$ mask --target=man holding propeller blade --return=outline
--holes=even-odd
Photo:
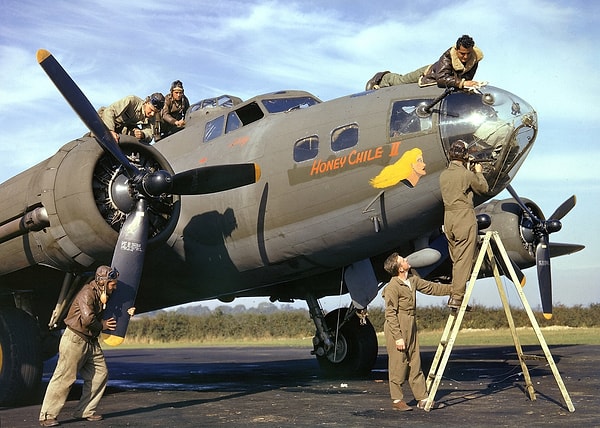
[[[99,421],[104,418],[95,412],[107,384],[108,372],[103,352],[99,344],[98,337],[102,330],[116,330],[116,318],[102,319],[106,303],[117,286],[118,269],[103,265],[97,268],[94,279],[82,287],[73,301],[65,320],[66,328],[61,339],[59,347],[59,357],[56,368],[47,388],[41,409],[39,420],[41,426],[48,427],[60,425],[57,418],[79,373],[83,379],[82,394],[73,417],[90,421]],[[134,308],[130,308],[129,315],[133,315]]]

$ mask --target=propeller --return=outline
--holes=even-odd
[[[120,149],[118,144],[88,99],[55,58],[47,50],[41,49],[37,52],[37,61],[104,150],[111,155],[123,166],[126,179],[121,184],[126,185],[133,203],[124,209],[129,211],[119,234],[114,252],[111,266],[116,267],[120,273],[117,288],[111,296],[104,314],[105,319],[113,317],[118,321],[116,330],[103,332],[103,340],[110,345],[118,345],[124,340],[130,316],[127,311],[133,306],[141,277],[145,256],[149,224],[147,212],[148,208],[148,200],[165,194],[196,195],[218,192],[243,186],[254,183],[260,178],[260,168],[255,164],[234,164],[196,168],[173,175],[165,170],[152,171],[136,167]]]
[[[553,213],[547,221],[537,217],[521,199],[511,185],[507,185],[507,189],[511,195],[529,218],[533,235],[533,242],[535,246],[535,254],[539,287],[543,314],[546,319],[552,319],[552,290],[549,235],[562,229],[562,225],[560,221],[565,215],[569,213],[576,203],[576,197],[573,195],[561,204]]]

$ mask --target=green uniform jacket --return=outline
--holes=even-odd
[[[398,277],[393,277],[385,288],[382,294],[385,304],[385,323],[394,340],[404,339],[406,345],[409,349],[416,339],[416,324],[415,320],[416,300],[416,291],[430,295],[450,295],[452,291],[452,287],[447,284],[436,283],[424,280],[416,276],[410,276],[408,279],[411,285],[410,289],[407,284]]]
[[[145,115],[143,107],[145,101],[138,97],[133,95],[129,95],[113,103],[107,107],[100,109],[101,117],[103,121],[111,132],[113,131],[119,134],[129,134],[133,129],[137,127],[141,129],[145,136],[141,141],[148,143],[152,140],[153,136],[154,118],[148,120]]]
[[[449,165],[447,169],[442,172],[440,176],[440,186],[445,210],[450,211],[465,209],[473,209],[473,192],[480,194],[488,192],[488,184],[482,173],[475,173],[467,169],[459,162],[452,161]]]

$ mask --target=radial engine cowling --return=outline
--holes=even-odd
[[[536,248],[532,222],[527,213],[525,213],[518,203],[513,199],[498,200],[494,199],[476,208],[477,214],[488,214],[491,218],[491,223],[489,227],[482,232],[497,231],[510,258],[522,269],[530,267],[536,264],[535,252]],[[523,199],[523,201],[535,216],[543,220],[544,218],[542,211],[535,203],[527,199]]]
[[[113,253],[118,234],[125,218],[123,208],[135,202],[130,199],[127,182],[121,171],[121,166],[90,137],[83,137],[65,145],[53,156],[3,184],[0,190],[0,198],[3,202],[0,212],[0,220],[5,224],[25,216],[35,210],[44,212],[48,224],[41,230],[33,230],[0,243],[0,251],[4,255],[0,261],[0,275],[38,264],[48,266],[67,271],[79,271],[98,262],[108,263]],[[168,238],[175,226],[178,212],[178,196],[162,195],[149,201],[150,227],[149,237],[150,243]],[[119,146],[134,165],[148,169],[172,171],[166,160],[153,147],[141,144],[134,139],[125,137]]]

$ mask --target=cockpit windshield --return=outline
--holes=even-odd
[[[303,97],[278,98],[266,99],[262,100],[262,103],[269,113],[276,113],[288,111],[305,108],[314,105],[318,103],[318,101],[311,97],[305,96]]]
[[[495,87],[485,86],[480,93],[460,92],[452,94],[444,99],[440,107],[440,131],[444,148],[446,152],[454,141],[461,139],[468,144],[470,161],[481,163],[491,191],[505,183],[516,174],[527,153],[531,148],[537,133],[537,114],[529,104],[513,94]]]

